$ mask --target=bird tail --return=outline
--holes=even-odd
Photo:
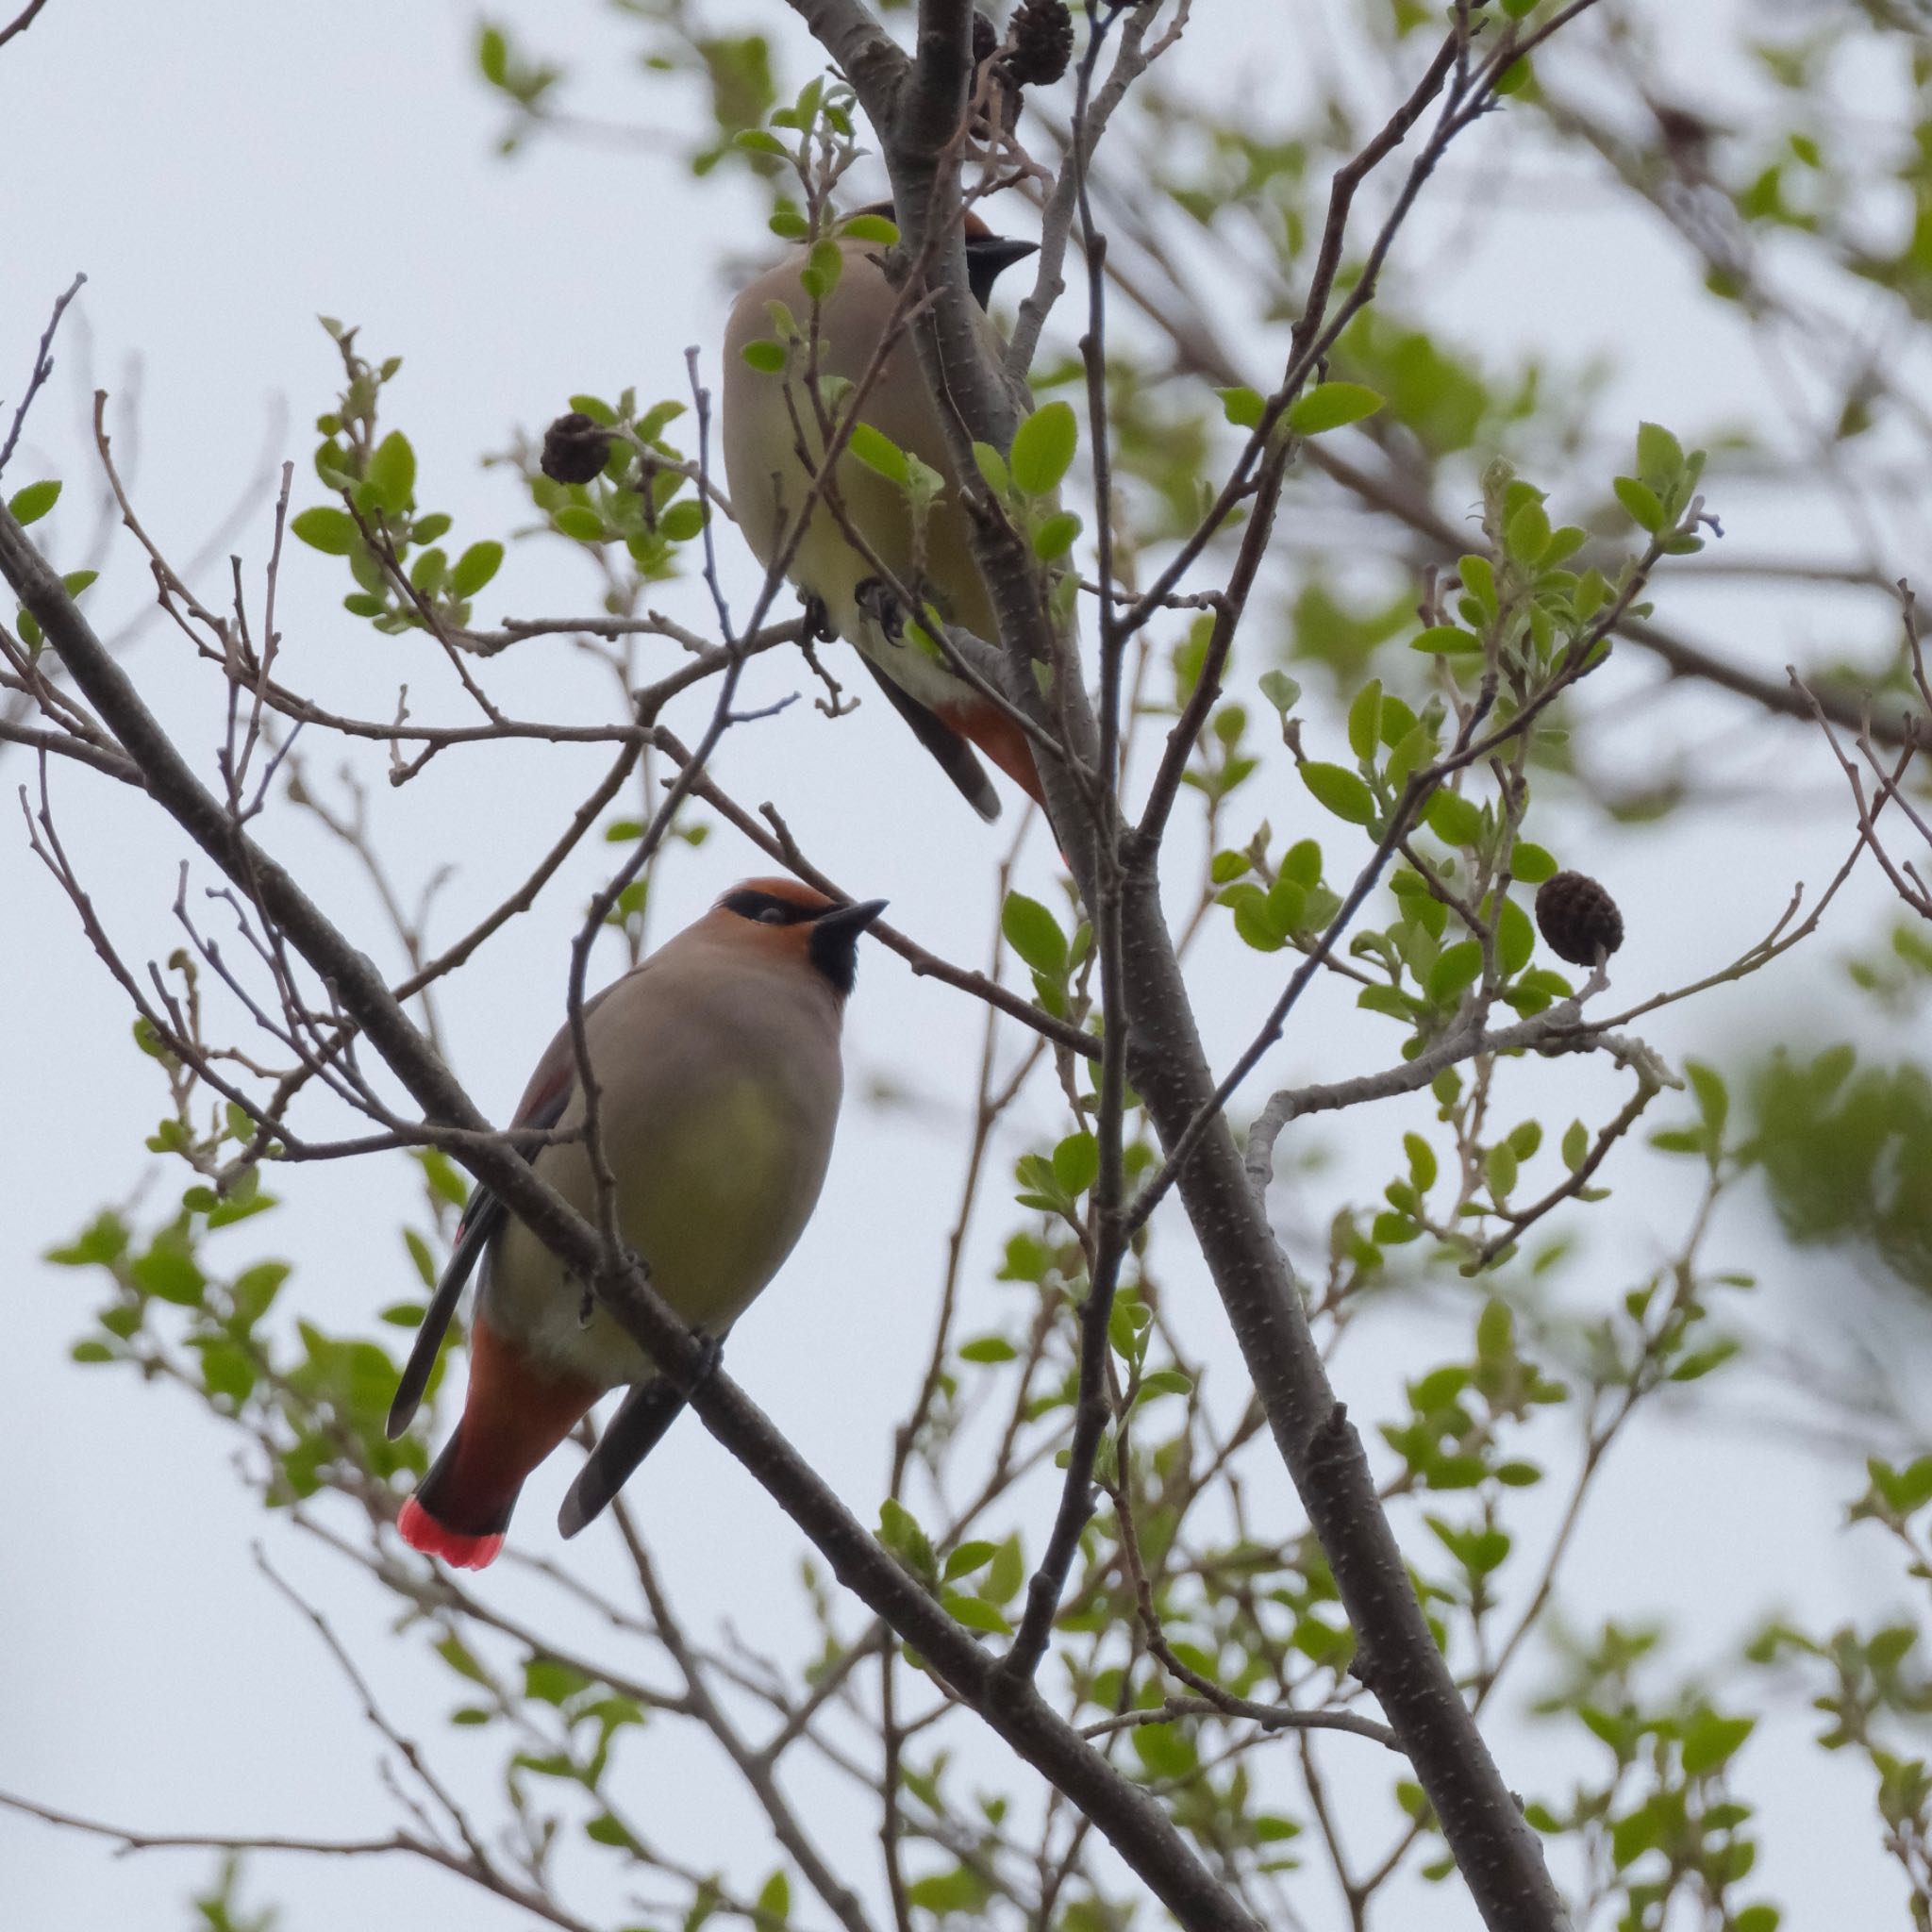
[[[1032,745],[1026,732],[1008,714],[990,703],[982,701],[938,706],[935,714],[976,747],[1043,808],[1045,801]]]
[[[480,1314],[472,1325],[470,1380],[462,1421],[398,1516],[398,1531],[409,1545],[458,1568],[483,1569],[498,1556],[524,1479],[563,1439],[593,1404],[601,1389],[578,1376],[550,1374],[525,1351],[499,1336]]]
[[[481,1570],[499,1555],[522,1483],[520,1477],[504,1491],[500,1484],[483,1485],[464,1466],[465,1426],[460,1424],[412,1496],[405,1500],[396,1525],[406,1543],[456,1568]]]

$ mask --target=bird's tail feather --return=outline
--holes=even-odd
[[[600,1388],[576,1376],[547,1374],[525,1350],[502,1339],[480,1313],[472,1324],[470,1375],[463,1418],[397,1520],[404,1541],[458,1567],[483,1568],[498,1554],[524,1479],[563,1439],[596,1400]]]
[[[478,1492],[474,1485],[466,1493],[462,1479],[462,1427],[460,1424],[416,1491],[404,1504],[398,1518],[398,1530],[408,1544],[454,1567],[481,1570],[499,1555],[521,1486],[520,1479],[504,1493]]]

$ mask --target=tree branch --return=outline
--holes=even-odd
[[[599,1233],[518,1156],[478,1141],[465,1158],[473,1172],[593,1291],[663,1370],[686,1388],[696,1414],[822,1551],[838,1579],[914,1644],[931,1667],[1027,1761],[1088,1812],[1143,1881],[1191,1932],[1252,1932],[1251,1922],[1201,1863],[1158,1804],[1111,1767],[1027,1686],[1002,1677],[979,1645],[893,1560],[748,1397],[723,1372],[712,1372],[699,1343],[651,1289],[641,1270],[628,1258],[608,1272]],[[0,507],[0,571],[36,617],[75,683],[143,773],[150,793],[223,871],[243,887],[339,1001],[432,1123],[487,1135],[490,1125],[395,1001],[375,967],[320,911],[289,874],[249,839],[201,784],[15,519]]]

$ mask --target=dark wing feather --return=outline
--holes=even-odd
[[[637,1467],[664,1436],[686,1406],[687,1396],[665,1377],[655,1377],[633,1387],[590,1454],[560,1507],[558,1522],[560,1534],[567,1539],[575,1536],[607,1507]]]
[[[508,1217],[507,1208],[488,1188],[480,1185],[471,1193],[451,1256],[438,1284],[404,1369],[387,1423],[387,1434],[392,1440],[400,1437],[412,1422],[464,1288]],[[561,1080],[545,1083],[552,1091],[528,1095],[515,1125],[543,1128],[554,1126],[562,1114],[575,1085],[567,1064]]]
[[[973,807],[988,822],[998,819],[1001,809],[1000,798],[970,743],[924,705],[905,691],[865,652],[860,657],[899,714]]]

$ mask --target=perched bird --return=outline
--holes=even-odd
[[[1000,812],[999,797],[971,747],[975,745],[1037,801],[1043,797],[1027,736],[1014,720],[904,632],[905,612],[889,607],[877,574],[821,499],[786,568],[794,585],[821,607],[833,631],[858,647],[887,696],[969,801],[989,821]],[[989,641],[998,638],[992,605],[972,555],[968,523],[944,436],[911,344],[901,328],[860,408],[860,418],[941,475],[945,492],[924,516],[920,531],[902,490],[846,453],[834,468],[837,491],[847,516],[894,578],[935,605],[946,620]],[[810,254],[802,246],[745,288],[731,310],[725,333],[722,442],[737,521],[753,551],[767,567],[778,556],[810,492],[810,475],[797,453],[802,434],[808,448],[824,447],[805,381],[803,346],[775,373],[746,362],[745,347],[774,336],[773,304],[783,304],[803,332],[810,327],[813,305],[800,279]],[[846,236],[838,241],[841,273],[817,309],[819,375],[856,385],[865,377],[900,301],[884,271],[877,242]],[[994,236],[970,212],[965,219],[968,275],[990,351],[1000,356],[1006,347],[983,312],[997,275],[1036,245]]]
[[[859,940],[885,902],[841,906],[793,880],[750,879],[585,1006],[589,1052],[597,1081],[601,1144],[615,1180],[619,1234],[648,1266],[655,1291],[713,1346],[776,1273],[811,1216],[826,1170],[841,1095],[840,1032]],[[480,1259],[484,1275],[470,1337],[470,1378],[462,1420],[398,1518],[405,1541],[458,1567],[483,1568],[498,1554],[521,1485],[608,1390],[627,1383],[632,1391],[578,1475],[558,1520],[571,1536],[599,1513],[675,1418],[685,1400],[609,1313],[491,1193],[476,1191],[397,1390],[388,1433],[399,1436],[413,1417],[465,1282]],[[518,1107],[516,1125],[572,1128],[585,1116],[568,1027],[549,1044]],[[537,1172],[590,1219],[597,1212],[589,1152],[582,1139],[547,1143],[531,1157]]]

